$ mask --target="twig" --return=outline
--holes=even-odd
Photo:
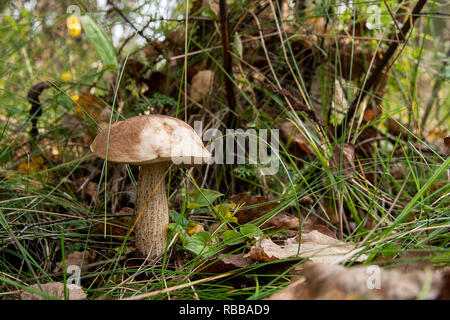
[[[231,119],[228,119],[227,123],[229,128],[233,128],[232,124],[234,119],[237,115],[237,106],[233,86],[232,75],[233,77],[232,68],[232,63],[231,56],[229,50],[229,22],[227,13],[226,0],[220,0],[219,3],[220,27],[221,33],[221,39],[223,55],[223,65],[225,73],[224,76],[224,80],[226,92],[226,96],[228,104],[232,111],[233,111]]]
[[[433,87],[430,99],[426,107],[425,112],[422,119],[421,126],[424,127],[427,120],[429,116],[433,106],[438,96],[437,94],[444,80],[444,77],[439,77],[436,81]],[[444,60],[441,67],[439,72],[440,74],[444,72],[446,68],[448,63],[448,59],[444,59]],[[450,55],[450,48],[446,56],[449,57]]]
[[[201,283],[212,281],[232,275],[236,273],[236,271],[233,271],[229,272],[210,277],[201,279],[191,282],[189,282],[179,285],[160,290],[153,291],[148,293],[138,295],[127,298],[124,300],[139,300],[143,299],[160,294],[172,292],[178,290],[195,285]]]
[[[383,71],[396,51],[399,44],[405,42],[406,36],[415,22],[420,16],[420,13],[425,4],[426,4],[427,0],[419,0],[416,4],[410,15],[406,18],[400,31],[394,34],[393,38],[397,38],[399,41],[392,42],[384,54],[382,60],[378,63],[368,79],[364,84],[361,90],[359,95],[355,97],[350,106],[345,118],[348,119],[352,119],[354,117],[356,110],[359,105],[360,101],[362,101],[370,90],[374,87],[380,78],[383,73]],[[338,128],[337,132],[339,137],[343,135],[345,122],[343,122]],[[389,70],[385,70],[386,73]]]
[[[30,133],[32,140],[38,136],[37,122],[39,117],[42,115],[42,108],[41,103],[39,98],[43,91],[53,85],[50,81],[42,81],[32,86],[32,88],[28,92],[27,99],[31,105],[31,108],[29,112],[29,116],[31,120],[32,127]]]
[[[187,121],[187,111],[188,105],[187,101],[188,93],[187,89],[187,85],[188,59],[188,37],[189,15],[189,0],[186,0],[185,7],[185,35],[184,50],[185,48],[184,57],[184,103],[185,115],[184,119],[186,123]]]
[[[141,30],[137,29],[134,25],[128,18],[128,17],[124,15],[120,9],[110,0],[108,2],[108,4],[112,6],[115,11],[133,28],[136,32],[148,42],[151,42],[151,39],[144,35],[143,30]]]

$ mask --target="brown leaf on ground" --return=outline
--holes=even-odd
[[[254,260],[248,257],[243,254],[232,254],[230,255],[220,254],[209,259],[210,262],[216,261],[214,263],[202,270],[202,272],[213,273],[221,273],[241,268],[244,268],[255,264]]]
[[[94,95],[88,92],[84,92],[77,96],[73,96],[72,98],[74,102],[74,107],[79,117],[88,119],[88,117],[85,113],[86,111],[92,118],[96,119],[99,116],[101,111],[106,107],[106,103],[101,99]]]
[[[281,212],[273,216],[270,220],[269,220],[262,225],[261,228],[270,228],[273,230],[289,230],[293,231],[298,232],[299,226],[299,217],[292,215],[288,215],[282,212]],[[307,233],[316,230],[326,235],[336,239],[336,234],[322,221],[315,217],[310,216],[305,221],[302,217],[302,232]]]
[[[448,267],[442,272],[444,273],[443,278],[443,285],[440,296],[439,297],[440,300],[450,300],[450,268]]]
[[[106,235],[115,236],[126,236],[128,229],[131,224],[133,220],[132,214],[134,209],[127,207],[122,207],[116,214],[116,216],[123,216],[110,221],[106,222]],[[94,233],[101,235],[105,234],[105,223],[101,223],[94,226]],[[134,231],[131,234],[133,237]]]
[[[98,186],[99,185],[95,182],[89,181],[87,185],[86,186],[85,193],[92,199],[90,200],[95,200],[96,198]]]
[[[151,44],[147,45],[143,50],[145,56],[147,60],[148,64],[153,65],[157,57],[161,54],[164,48],[164,44],[156,40]]]
[[[308,300],[312,299],[310,294],[309,289],[305,282],[305,279],[300,279],[295,281],[294,281],[286,287],[267,298],[264,300]]]
[[[284,241],[284,245],[279,245],[275,243],[269,238],[261,240],[251,247],[250,251],[246,256],[258,261],[272,261],[296,257],[309,258],[311,261],[330,264],[337,264],[348,260],[352,257],[355,247],[352,243],[345,243],[323,234],[315,230],[308,233],[302,233],[302,243],[299,245],[297,238],[290,238]],[[368,258],[366,255],[361,255],[355,260],[361,262]]]
[[[366,266],[347,268],[340,265],[327,265],[323,264],[307,263],[304,269],[304,274],[313,299],[379,299],[396,300],[415,299],[424,294],[423,298],[428,299],[436,299],[440,292],[443,282],[442,274],[431,269],[425,270],[415,270],[411,272],[404,272],[403,270],[391,269],[383,269],[378,266]],[[424,292],[424,286],[429,284],[429,290]]]
[[[191,236],[201,231],[204,231],[204,228],[202,224],[198,223],[190,223],[187,228],[187,232],[189,236]]]
[[[303,153],[314,155],[314,151],[306,139],[291,121],[285,121],[280,124],[280,128],[282,136],[285,140],[286,140],[287,144],[295,144]]]
[[[365,51],[361,43],[350,38],[344,38],[339,41],[339,56],[341,65],[339,69],[342,73],[342,77],[348,80],[354,80],[359,78],[366,71],[365,67],[368,63],[367,57],[372,57],[373,53]]]
[[[269,221],[265,222],[261,227],[263,228],[267,228],[271,227],[274,230],[281,230],[285,229],[292,230],[298,230],[299,228],[299,221],[298,217],[286,215],[285,213],[280,212],[272,217]]]
[[[254,220],[262,216],[274,208],[279,204],[275,203],[264,204],[269,201],[266,197],[262,196],[253,196],[249,193],[245,192],[231,196],[228,200],[240,206],[244,204],[244,206],[238,210],[235,216],[238,220],[240,224],[244,224]],[[249,206],[256,206],[253,208],[246,208]]]
[[[142,71],[144,70],[144,64],[134,58],[129,58],[126,62],[126,64],[124,72],[137,81],[142,81],[143,77]]]
[[[335,265],[307,262],[304,265],[303,273],[306,278],[298,280],[268,298],[268,300],[282,299],[291,300],[317,299],[318,300],[397,300],[416,299],[420,297],[427,299],[443,298],[445,292],[444,279],[442,273],[430,270],[416,270],[409,272],[405,272],[399,269],[383,269],[378,266],[363,266],[347,268],[341,265]],[[424,292],[423,288],[429,283],[429,290]]]
[[[388,131],[389,133],[396,137],[400,135],[401,135],[404,137],[405,137],[408,135],[408,131],[403,128],[408,126],[406,126],[402,127],[399,123],[399,121],[397,121],[391,118],[390,117],[387,121],[387,125]]]
[[[450,156],[450,136],[444,138],[444,153],[446,156]]]
[[[352,174],[355,168],[354,164],[354,160],[355,146],[349,143],[343,144],[343,148],[338,144],[335,148],[333,152],[333,156],[329,159],[329,166],[333,173],[336,174],[342,169],[342,174],[347,175]],[[340,157],[342,152],[342,158]],[[341,162],[342,159],[342,164]]]
[[[302,221],[302,233],[308,233],[313,231],[316,230],[323,234],[335,239],[337,239],[337,237],[336,230],[333,231],[333,230],[327,223],[315,216],[311,215],[307,219]]]
[[[168,42],[174,45],[179,47],[183,47],[184,45],[185,39],[185,35],[183,30],[180,29],[182,28],[177,28],[179,29],[172,30],[166,34],[166,38]]]
[[[48,283],[39,285],[38,284],[32,285],[29,287],[35,290],[42,292],[46,294],[60,299],[64,299],[64,284],[59,282],[52,282]],[[83,291],[82,287],[74,284],[67,284],[67,291],[69,300],[84,300],[87,298],[87,294]],[[22,289],[20,295],[22,300],[44,300],[47,299],[38,294],[30,292]]]
[[[206,96],[209,92],[212,85],[214,76],[214,72],[210,70],[204,70],[198,72],[192,79],[191,87],[190,92],[190,99],[195,102],[198,102]]]
[[[392,165],[389,167],[389,171],[393,178],[397,180],[400,180],[405,178],[405,166],[402,164],[398,164],[400,165]]]
[[[65,263],[66,267],[73,265],[75,265],[81,268],[81,272],[86,272],[87,270],[87,266],[89,263],[89,259],[91,255],[89,252],[84,252],[76,251],[66,255],[65,259]],[[62,270],[62,261],[61,261],[56,264],[56,266],[53,271],[55,273],[60,273]]]

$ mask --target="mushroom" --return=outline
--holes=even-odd
[[[142,115],[112,124],[110,128],[100,132],[94,140],[90,147],[93,153],[102,159],[113,162],[135,165],[141,165],[137,185],[135,236],[137,249],[140,254],[153,258],[160,256],[164,253],[167,243],[168,223],[169,219],[165,175],[170,166],[179,167],[186,167],[199,166],[209,162],[211,155],[204,146],[200,138],[191,126],[179,119],[163,115]]]

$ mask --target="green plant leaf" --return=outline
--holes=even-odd
[[[240,231],[242,234],[243,235],[249,238],[257,237],[258,236],[262,236],[263,233],[261,229],[255,225],[253,224],[246,224],[240,227]]]
[[[91,43],[93,44],[102,61],[105,66],[110,67],[114,70],[116,69],[118,64],[116,56],[116,52],[109,38],[101,27],[88,15],[82,15],[80,19],[83,29]]]
[[[179,213],[178,212],[174,210],[170,210],[169,213],[169,214],[171,218],[174,222],[179,224],[180,225],[184,228],[188,226],[189,220],[187,219]]]
[[[206,258],[211,256],[217,253],[218,249],[214,247],[209,245],[212,235],[205,231],[201,231],[197,233],[190,237],[187,243],[184,247],[187,250],[197,255],[200,255]]]
[[[232,230],[226,230],[222,235],[223,240],[225,244],[230,245],[234,245],[239,244],[245,241],[245,236],[239,232]]]
[[[212,203],[219,197],[223,195],[223,194],[214,190],[199,188],[201,189],[196,189],[191,192],[189,202],[187,206],[188,209],[192,209],[209,206]]]
[[[185,246],[188,242],[190,238],[190,237],[184,227],[179,224],[175,223],[169,223],[168,227],[175,235],[175,233],[179,233],[179,238],[183,246]]]
[[[243,55],[243,47],[242,42],[240,36],[238,32],[235,32],[232,46],[233,51],[242,59]]]
[[[385,257],[393,256],[394,255],[402,251],[398,249],[397,248],[393,243],[389,243],[385,245],[381,248],[381,254]]]

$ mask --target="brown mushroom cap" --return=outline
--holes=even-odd
[[[173,163],[177,167],[185,167],[201,165],[206,163],[211,159],[211,155],[204,146],[200,138],[191,126],[190,126],[183,121],[169,116],[152,114],[154,115],[143,115],[134,117],[112,124],[110,129],[106,128],[97,135],[90,147],[93,153],[103,159],[113,162],[143,165],[165,162]],[[106,158],[106,150],[108,146],[108,154]]]

